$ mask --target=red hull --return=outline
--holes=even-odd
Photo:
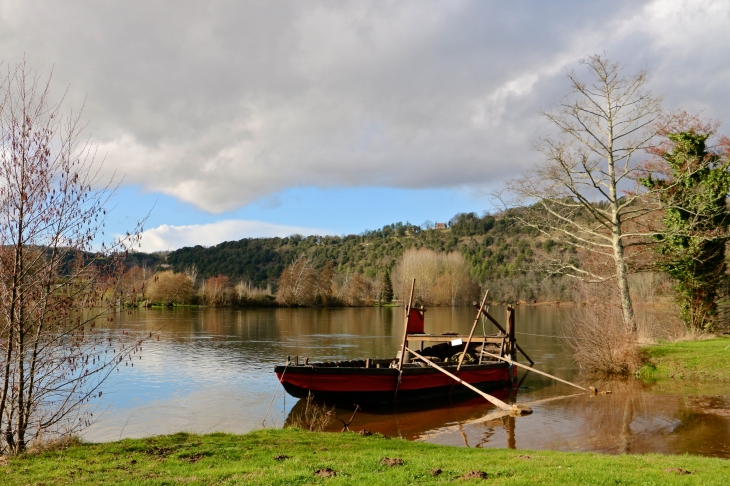
[[[400,385],[398,385],[399,373],[397,369],[349,368],[324,368],[308,366],[277,366],[275,370],[278,378],[289,394],[299,398],[306,397],[310,392],[317,399],[339,402],[391,404],[396,398],[398,403],[448,396],[453,393],[460,394],[469,390],[457,384],[454,380],[433,368],[412,367],[403,369]],[[510,385],[516,373],[516,369],[505,364],[464,366],[461,371],[449,370],[462,380],[480,389],[496,389]]]

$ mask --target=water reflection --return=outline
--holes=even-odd
[[[113,324],[145,336],[152,332],[157,336],[143,345],[143,359],[117,373],[99,404],[100,419],[85,435],[92,442],[181,431],[206,432],[218,430],[240,433],[265,426],[281,426],[300,404],[284,394],[273,373],[273,366],[295,355],[322,361],[393,356],[398,348],[402,323],[402,308],[317,309],[256,309],[246,310],[177,308],[173,309],[143,309],[119,315]],[[423,407],[359,411],[351,427],[355,430],[365,428],[390,436],[470,447],[507,447],[525,449],[592,450],[614,453],[639,452],[696,453],[730,458],[730,389],[693,390],[691,396],[664,387],[650,386],[634,380],[598,384],[599,389],[610,389],[613,394],[590,397],[586,394],[575,395],[575,389],[529,372],[518,388],[498,392],[504,401],[532,404],[533,416],[511,418],[477,397],[460,403],[441,403]],[[518,340],[540,369],[568,380],[582,381],[562,345],[559,329],[569,310],[561,306],[518,307],[516,319]],[[469,308],[429,308],[426,331],[468,333],[476,311]],[[504,322],[504,307],[493,307],[489,313]],[[353,408],[336,409],[339,416],[348,420]],[[482,329],[493,332],[488,321]],[[342,428],[338,421],[333,430]]]

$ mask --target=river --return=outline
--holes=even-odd
[[[84,432],[85,440],[107,441],[183,431],[201,433],[217,431],[241,433],[264,427],[282,427],[298,401],[284,393],[273,372],[273,367],[296,355],[319,361],[395,356],[402,334],[403,308],[255,309],[176,308],[172,309],[143,309],[118,313],[113,325],[129,332],[155,336],[143,344],[142,359],[135,358],[134,367],[124,366],[109,379],[94,414],[95,423]],[[689,453],[730,458],[730,386],[688,388],[670,383],[650,385],[634,379],[603,384],[579,375],[561,338],[561,327],[569,322],[571,311],[568,306],[518,306],[516,313],[517,341],[536,363],[534,367],[565,379],[610,390],[612,394],[593,397],[576,389],[530,372],[517,389],[499,396],[508,401],[530,404],[534,414],[523,417],[488,417],[495,409],[481,398],[441,406],[359,411],[350,427],[354,430],[367,429],[390,436],[467,447],[502,447],[619,453],[661,452],[674,454]],[[477,310],[468,307],[427,309],[426,333],[452,331],[468,334]],[[489,312],[504,323],[505,308],[494,305]],[[349,421],[353,408],[337,408],[337,416]],[[479,331],[496,332],[488,321],[479,324]],[[342,425],[338,422],[330,427],[337,431]]]

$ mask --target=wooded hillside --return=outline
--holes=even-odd
[[[204,278],[225,274],[232,282],[244,281],[261,288],[271,285],[275,288],[284,268],[303,255],[312,260],[315,266],[322,267],[331,261],[336,273],[355,273],[373,279],[392,269],[396,261],[409,248],[423,248],[446,253],[457,251],[463,254],[470,266],[471,276],[482,285],[488,283],[495,298],[509,300],[564,300],[570,298],[568,285],[563,278],[545,278],[534,268],[535,256],[539,253],[564,252],[569,251],[542,237],[532,230],[517,227],[509,213],[480,216],[474,213],[460,213],[452,218],[445,229],[424,228],[408,223],[396,223],[356,235],[340,236],[308,236],[293,235],[285,238],[260,238],[226,242],[208,248],[200,246],[182,248],[164,255],[135,253],[130,257],[137,264],[146,263],[149,267],[157,263],[180,273],[195,266],[198,276]]]

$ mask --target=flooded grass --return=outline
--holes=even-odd
[[[724,336],[705,340],[663,343],[647,347],[642,350],[645,361],[640,373],[642,378],[648,380],[654,380],[671,379],[705,383],[717,382],[722,383],[730,383],[730,336]]]
[[[312,483],[343,484],[425,484],[489,480],[493,484],[725,484],[730,474],[730,460],[694,456],[636,455],[612,455],[500,449],[467,449],[350,433],[316,433],[293,429],[276,430],[266,429],[242,435],[220,434],[201,435],[179,434],[99,444],[75,445],[61,452],[53,451],[13,458],[0,465],[0,472],[6,485],[37,484],[163,484],[184,483],[207,484],[308,484]]]

